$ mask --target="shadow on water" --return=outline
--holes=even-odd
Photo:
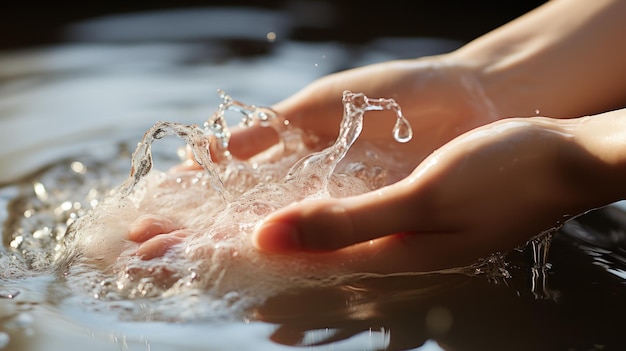
[[[289,345],[299,345],[307,339],[307,333],[316,332],[322,335],[312,340],[317,343],[339,340],[370,330],[387,332],[391,335],[387,350],[402,350],[416,348],[427,340],[436,340],[447,350],[572,350],[619,349],[624,346],[623,336],[615,326],[622,318],[625,308],[622,281],[593,265],[589,258],[568,244],[562,243],[554,249],[554,270],[549,279],[550,288],[559,292],[558,301],[534,299],[520,277],[528,276],[528,271],[523,269],[511,270],[515,277],[511,281],[494,285],[486,280],[459,276],[436,275],[418,278],[385,278],[335,290],[311,291],[275,297],[257,311],[261,319],[281,325],[272,335],[272,340]],[[566,256],[566,260],[561,262],[561,255]]]
[[[540,288],[545,293],[540,297],[532,292],[531,265],[528,250],[512,253],[508,257],[511,278],[494,280],[458,275],[427,275],[420,277],[391,277],[360,282],[354,285],[320,290],[294,291],[274,297],[255,311],[259,319],[280,325],[271,338],[276,342],[288,345],[303,345],[325,343],[349,338],[362,332],[375,331],[389,334],[389,343],[385,350],[404,350],[418,347],[428,340],[436,340],[445,350],[620,350],[626,346],[620,325],[626,310],[623,268],[626,212],[612,206],[599,210],[570,223],[553,238],[549,261],[551,265],[547,279]],[[587,243],[579,236],[593,234],[606,244],[607,239],[612,242],[602,248]],[[619,239],[606,237],[616,230],[621,233]],[[574,226],[585,230],[570,231]],[[588,217],[592,217],[595,224],[589,223]]]
[[[93,311],[87,298],[78,301],[67,296],[70,292],[51,275],[26,276],[9,260],[4,260],[0,284],[0,350],[56,350],[78,345],[95,350],[204,350],[210,347],[221,350],[283,350],[306,346],[316,350],[409,350],[620,350],[626,348],[622,327],[626,309],[626,211],[620,203],[589,213],[567,223],[555,234],[550,250],[545,280],[533,280],[531,250],[513,251],[507,258],[510,278],[445,274],[370,279],[332,288],[288,290],[253,308],[242,320],[208,324],[159,321],[147,306],[139,321],[117,320],[117,312],[127,308],[123,301],[106,310]],[[5,51],[0,57],[0,137],[6,145],[0,153],[0,218],[3,222],[3,258],[15,253],[15,224],[9,220],[25,196],[36,196],[36,183],[50,177],[59,180],[54,167],[66,164],[62,186],[50,191],[67,192],[61,197],[83,201],[85,189],[71,180],[82,174],[79,163],[87,166],[101,188],[95,198],[120,182],[126,174],[129,150],[147,128],[159,119],[193,123],[204,120],[217,100],[214,93],[220,87],[246,101],[269,105],[290,94],[317,77],[340,69],[383,60],[433,54],[451,50],[468,37],[447,35],[442,39],[415,37],[381,37],[341,44],[327,40],[333,36],[333,25],[315,26],[315,21],[295,23],[291,14],[307,2],[293,2],[291,7],[279,5],[250,12],[245,8],[212,10],[150,12],[85,20],[86,16],[74,13],[73,24],[63,28],[65,42]],[[187,32],[166,31],[157,39],[152,29],[186,18],[189,30],[197,32],[193,23],[205,23],[206,31],[194,37]],[[52,218],[40,218],[38,223],[20,230],[49,234]],[[123,30],[140,20],[143,30]],[[276,31],[279,41],[268,40],[267,33]],[[79,213],[80,206],[70,201],[69,208]],[[307,35],[311,42],[299,41]],[[31,42],[42,43],[44,36]],[[327,6],[316,11],[334,9]]]

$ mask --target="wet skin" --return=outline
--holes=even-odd
[[[298,252],[324,252],[337,258],[358,257],[367,259],[351,260],[353,270],[370,272],[429,271],[466,265],[497,251],[506,251],[523,244],[531,237],[556,226],[565,219],[591,208],[602,206],[616,200],[620,195],[611,188],[620,181],[612,170],[621,166],[621,157],[603,151],[606,146],[588,135],[595,129],[614,130],[619,137],[625,123],[620,112],[601,116],[569,120],[542,118],[506,119],[489,124],[466,133],[432,153],[409,177],[376,191],[342,199],[311,200],[290,206],[270,215],[264,223],[267,236],[254,238],[261,250],[269,253],[294,254]],[[136,223],[130,233],[130,239],[141,243],[138,252],[147,258],[155,257],[184,234],[167,224],[167,219],[153,219]],[[371,197],[390,199],[386,206],[369,208],[372,204]],[[340,235],[326,236],[316,234],[327,232],[327,228],[340,228]],[[374,214],[388,219],[384,222],[372,220]],[[377,237],[381,230],[388,230],[388,235]],[[301,221],[295,225],[292,218]],[[304,222],[309,226],[297,226]]]

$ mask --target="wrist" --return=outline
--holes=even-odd
[[[626,82],[623,67],[626,50],[618,33],[626,31],[626,23],[623,19],[626,12],[626,2],[617,0],[588,1],[584,0],[550,1],[531,12],[463,46],[451,55],[456,61],[471,67],[489,96],[502,116],[531,116],[538,115],[565,118],[577,117],[607,111],[624,106]]]
[[[499,117],[523,117],[540,115],[560,117],[549,104],[541,102],[551,94],[543,90],[548,86],[540,80],[548,75],[542,73],[543,67],[537,63],[537,57],[550,43],[545,37],[519,36],[509,39],[495,33],[470,43],[449,54],[449,60],[473,74],[475,78],[483,88],[485,94],[492,102]]]

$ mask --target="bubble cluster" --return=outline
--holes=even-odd
[[[355,273],[345,269],[344,257],[333,255],[312,255],[285,256],[264,254],[252,247],[250,237],[256,225],[271,212],[297,202],[313,198],[335,198],[361,194],[389,183],[388,171],[397,167],[395,160],[383,155],[376,146],[365,143],[353,159],[346,156],[363,129],[363,114],[373,110],[393,110],[398,119],[391,134],[398,142],[406,142],[411,137],[410,126],[393,99],[370,99],[363,94],[347,92],[343,95],[344,113],[338,138],[333,145],[321,150],[311,150],[303,141],[303,131],[293,127],[271,109],[244,104],[219,91],[223,102],[202,127],[171,122],[158,122],[147,131],[132,156],[131,174],[110,194],[93,199],[91,209],[70,203],[60,207],[74,210],[63,234],[54,234],[52,228],[40,235],[53,237],[56,244],[54,262],[72,286],[86,291],[102,302],[152,298],[160,300],[196,293],[231,306],[239,306],[259,301],[292,286],[320,286],[339,283]],[[282,139],[281,148],[270,151],[279,155],[262,158],[265,162],[237,160],[228,151],[230,131],[223,115],[227,110],[242,114],[241,125],[273,128]],[[166,217],[174,221],[177,227],[186,229],[185,238],[157,258],[144,260],[134,254],[138,244],[128,240],[128,232],[134,221],[144,214]],[[153,168],[152,143],[168,136],[178,137],[185,141],[199,167],[175,172],[165,172]],[[73,165],[74,174],[84,173],[84,168]],[[34,186],[38,196],[45,196],[45,191]]]

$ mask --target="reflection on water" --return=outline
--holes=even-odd
[[[539,272],[543,279],[533,279],[532,250],[514,251],[508,256],[506,270],[511,277],[455,274],[434,274],[366,279],[330,287],[289,289],[246,311],[242,316],[215,319],[217,306],[200,294],[173,297],[181,313],[162,315],[151,299],[102,303],[94,296],[81,295],[61,277],[47,271],[51,243],[66,232],[67,224],[97,204],[129,175],[130,153],[145,130],[161,119],[193,124],[203,120],[220,101],[214,92],[220,87],[244,101],[269,105],[290,94],[317,77],[344,67],[404,56],[409,45],[418,56],[424,40],[382,41],[355,49],[328,43],[300,43],[279,41],[258,46],[266,48],[256,55],[234,58],[227,41],[136,43],[78,43],[0,55],[0,138],[4,143],[0,155],[0,217],[4,244],[0,257],[0,350],[54,350],[72,347],[96,350],[288,350],[301,345],[316,350],[442,350],[622,350],[626,343],[619,327],[626,311],[625,260],[626,211],[620,203],[591,213],[565,225],[555,236],[548,255],[549,270]],[[154,150],[156,162],[164,169],[178,160],[172,150],[181,145],[164,143]]]

